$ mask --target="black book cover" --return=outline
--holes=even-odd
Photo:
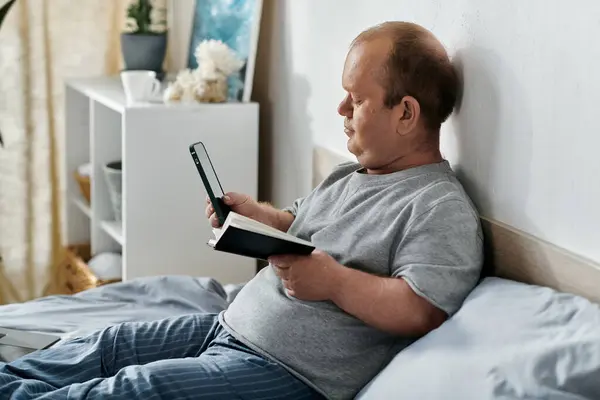
[[[245,230],[234,226],[229,226],[222,234],[213,248],[216,250],[262,260],[267,260],[270,256],[290,254],[299,255],[309,255],[315,247],[263,234]]]

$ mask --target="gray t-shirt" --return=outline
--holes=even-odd
[[[446,161],[384,175],[370,175],[362,173],[360,165],[353,163],[342,164],[307,197],[296,201],[290,210],[296,217],[288,233],[309,241],[345,266],[378,275],[404,278],[415,292],[450,315],[456,312],[479,278],[483,257],[481,232],[477,213]],[[231,305],[220,317],[220,321],[231,334],[243,343],[284,366],[295,375],[331,399],[351,398],[378,373],[398,350],[411,343],[412,339],[395,337],[368,325],[328,301],[318,302],[302,301],[288,295],[270,265],[260,271],[241,291]]]

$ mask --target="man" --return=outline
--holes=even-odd
[[[426,29],[410,23],[388,22],[365,31],[353,41],[344,66],[342,85],[347,93],[337,111],[343,116],[349,149],[360,162],[340,165],[318,188],[283,211],[233,192],[224,198],[234,211],[311,241],[318,248],[310,256],[278,256],[247,284],[227,310],[219,315],[193,315],[149,323],[123,324],[27,357],[0,368],[0,393],[26,397],[46,394],[51,398],[231,398],[352,398],[389,360],[398,349],[439,326],[450,315],[454,314],[478,280],[482,261],[482,241],[477,214],[439,150],[439,128],[453,110],[457,91],[457,78],[443,46]],[[213,226],[218,225],[211,205],[205,210]]]

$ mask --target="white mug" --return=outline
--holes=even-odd
[[[156,74],[154,71],[144,70],[137,70],[133,71],[124,71],[120,74],[127,102],[131,103],[148,101],[156,97],[159,93],[161,88],[161,84],[156,78]]]

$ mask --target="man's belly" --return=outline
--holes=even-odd
[[[308,302],[299,300],[287,295],[271,267],[267,267],[260,272],[238,295],[223,316],[223,322],[226,328],[241,341],[284,365],[324,391],[338,393],[341,389],[347,395],[352,388],[358,390],[377,373],[389,356],[390,349],[394,342],[393,338],[371,327],[340,309],[332,302]]]

